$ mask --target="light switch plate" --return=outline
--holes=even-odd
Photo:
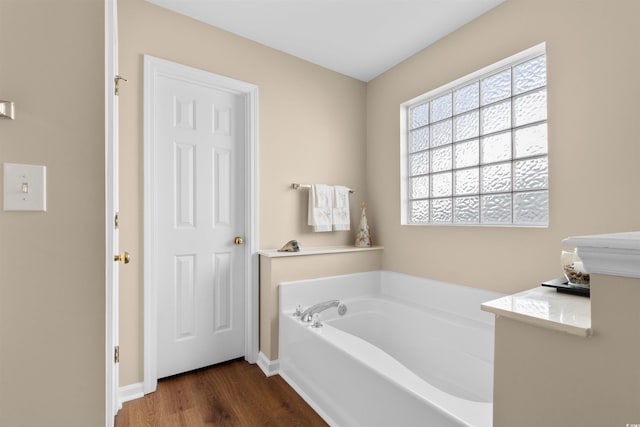
[[[46,167],[44,166],[4,163],[4,203],[3,207],[5,211],[46,211]]]

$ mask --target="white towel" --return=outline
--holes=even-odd
[[[334,187],[322,184],[312,184],[309,192],[308,215],[308,224],[314,227],[314,232],[323,232],[332,231],[332,227],[333,221],[332,217],[333,197],[333,188]]]
[[[333,230],[337,231],[350,230],[350,221],[349,198],[349,188],[341,185],[336,185],[333,189],[333,196],[334,194],[332,215],[333,219]]]

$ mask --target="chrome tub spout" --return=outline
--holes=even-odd
[[[303,311],[300,317],[303,322],[311,322],[313,315],[321,312],[329,308],[334,307],[338,307],[338,312],[340,315],[344,315],[347,309],[345,304],[341,304],[339,300],[331,300],[316,304]]]

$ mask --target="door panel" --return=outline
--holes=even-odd
[[[157,374],[159,378],[217,363],[244,355],[245,312],[244,245],[234,245],[234,236],[244,236],[244,101],[243,97],[207,86],[202,83],[162,76],[158,78],[155,129],[157,208],[155,214],[157,229],[157,250],[158,335]]]

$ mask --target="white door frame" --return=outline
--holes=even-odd
[[[117,270],[114,266],[114,256],[118,250],[114,224],[113,214],[117,208],[118,198],[118,184],[117,105],[114,93],[115,85],[114,77],[117,71],[117,9],[116,0],[104,0],[105,23],[105,93],[105,241],[105,392],[105,426],[110,427],[114,426],[114,417],[121,406],[118,396],[118,366],[114,361],[114,348],[118,342],[118,284]]]
[[[258,102],[258,86],[154,57],[145,54],[144,61],[144,248],[144,394],[155,391],[157,386],[157,294],[154,264],[156,258],[156,220],[153,216],[154,207],[156,202],[154,194],[157,189],[153,187],[156,175],[153,143],[155,136],[155,104],[157,81],[158,76],[168,76],[178,79],[187,79],[211,86],[213,80],[216,89],[242,96],[245,100],[245,116],[246,120],[245,139],[245,196],[245,241],[247,246],[245,264],[245,359],[251,363],[256,363],[258,354],[259,319],[258,314],[259,303],[258,284]]]

